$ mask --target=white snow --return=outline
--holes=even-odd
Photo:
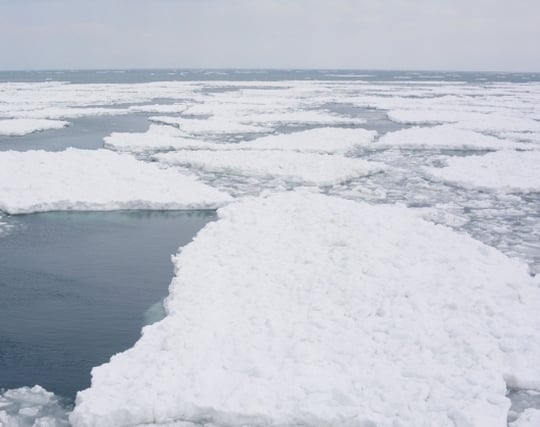
[[[164,164],[198,168],[206,171],[260,177],[272,179],[279,179],[290,182],[318,185],[330,185],[348,180],[357,177],[365,176],[385,170],[387,167],[381,163],[365,161],[361,159],[349,158],[339,155],[330,155],[269,150],[265,151],[242,150],[226,151],[217,151],[199,150],[197,151],[181,151],[158,154],[153,157]]]
[[[21,136],[41,131],[52,129],[59,129],[67,126],[70,124],[66,121],[43,119],[9,119],[5,120],[0,120],[0,135],[9,136]]]
[[[213,209],[229,201],[229,196],[174,170],[162,169],[155,164],[139,161],[128,155],[122,155],[106,150],[89,150],[70,149],[60,152],[31,151],[23,152],[0,152],[0,210],[13,214],[57,210],[103,210],[136,209],[170,210],[185,209]]]
[[[506,192],[540,192],[540,151],[523,151],[503,150],[481,156],[459,157],[452,157],[446,160],[447,166],[442,168],[425,168],[427,175],[431,178],[467,188],[476,188]]]
[[[414,127],[393,132],[389,132],[380,138],[375,145],[377,147],[391,147],[407,149],[438,149],[461,150],[490,150],[513,149],[530,149],[534,145],[507,141],[502,139],[468,130],[459,129],[452,126],[444,125],[432,127]]]
[[[540,426],[540,410],[538,409],[529,408],[524,411],[515,422],[510,423],[510,427],[536,427]]]
[[[143,329],[143,335],[133,348],[112,357],[110,362],[92,369],[92,387],[79,393],[70,420],[75,427],[113,427],[144,424],[165,425],[183,421],[220,426],[247,425],[376,426],[505,427],[510,401],[505,397],[506,385],[540,387],[540,372],[536,369],[540,354],[540,292],[527,272],[527,266],[467,236],[422,220],[405,208],[364,204],[316,194],[286,193],[255,199],[246,199],[219,210],[220,221],[208,225],[174,259],[176,271],[166,303],[167,318]]]

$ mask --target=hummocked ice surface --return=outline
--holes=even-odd
[[[166,302],[167,318],[144,329],[142,337],[134,347],[92,371],[92,388],[79,393],[70,421],[76,426],[110,426],[156,424],[184,421],[222,425],[363,425],[465,425],[503,426],[511,403],[505,396],[507,383],[514,387],[540,388],[540,373],[535,367],[540,348],[538,307],[540,295],[524,264],[468,237],[420,219],[403,207],[373,206],[326,196],[292,192],[235,203],[219,211],[219,221],[209,225],[175,258],[176,272]]]
[[[0,72],[0,122],[62,122],[64,127],[18,136],[0,135],[0,210],[0,246],[17,241],[19,227],[35,216],[5,214],[47,210],[106,209],[220,209],[220,222],[210,225],[174,259],[177,270],[164,313],[160,294],[136,314],[148,323],[167,317],[144,329],[143,337],[132,349],[113,357],[109,363],[95,369],[92,386],[80,394],[71,418],[75,425],[231,426],[240,423],[250,425],[419,425],[494,426],[535,425],[540,407],[538,377],[538,294],[540,287],[540,180],[537,157],[540,147],[540,74],[509,73],[455,73],[264,70],[103,70],[89,71]],[[65,426],[72,407],[34,385],[50,388],[36,375],[36,381],[8,385],[0,400],[0,426]],[[113,264],[130,244],[116,239],[117,229],[108,230],[117,250],[109,256]],[[24,325],[24,313],[15,311],[11,321]],[[133,291],[122,302],[132,305]],[[151,257],[138,263],[145,270]]]

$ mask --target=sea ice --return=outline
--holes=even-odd
[[[201,141],[193,138],[175,127],[152,124],[147,132],[142,133],[128,132],[115,132],[104,138],[104,147],[113,150],[117,151],[138,153],[176,150],[185,149],[213,149],[226,145]]]
[[[62,403],[57,396],[37,385],[31,388],[25,387],[9,390],[2,392],[0,389],[0,427],[68,427],[67,413],[67,409]]]
[[[199,168],[205,171],[252,176],[283,180],[289,182],[317,185],[330,185],[348,180],[352,178],[364,176],[383,171],[387,168],[384,164],[336,155],[330,155],[269,150],[265,151],[244,150],[220,151],[200,150],[196,151],[180,151],[154,155],[154,158],[165,164]]]
[[[536,368],[540,355],[540,291],[528,274],[527,266],[467,236],[423,220],[404,207],[363,204],[322,195],[293,192],[252,199],[248,198],[219,210],[219,221],[208,225],[173,260],[177,269],[165,303],[167,318],[143,329],[143,335],[133,348],[112,357],[110,362],[93,369],[91,387],[77,394],[76,406],[69,419],[75,427],[114,427],[140,425],[171,425],[184,422],[223,426],[250,425],[369,426],[505,427],[510,401],[506,396],[507,386],[540,388],[540,374]]]
[[[265,127],[247,124],[244,124],[234,119],[220,118],[213,117],[208,119],[192,119],[177,117],[155,116],[148,119],[155,123],[174,126],[187,133],[193,135],[220,134],[253,133],[267,132],[269,129]]]
[[[98,210],[143,209],[171,210],[186,209],[214,209],[231,200],[229,196],[172,169],[163,169],[155,164],[139,161],[128,155],[119,154],[106,150],[90,150],[68,149],[61,152],[32,151],[22,152],[0,152],[0,210],[13,214],[57,210]]]
[[[529,144],[512,142],[491,136],[478,133],[473,131],[460,129],[447,125],[431,127],[415,127],[388,133],[380,138],[375,145],[375,147],[389,147],[409,149],[437,149],[460,150],[490,150],[513,149],[529,149],[535,146]]]
[[[506,192],[540,192],[540,151],[523,151],[503,150],[481,156],[459,157],[451,157],[446,160],[447,166],[442,168],[425,168],[427,175],[431,178],[467,188],[476,188]]]
[[[531,408],[524,411],[515,422],[510,423],[510,427],[536,427],[540,426],[540,410]]]
[[[59,129],[67,126],[70,124],[66,121],[43,119],[24,119],[12,119],[0,120],[0,135],[9,136],[21,136],[45,130],[54,129]]]

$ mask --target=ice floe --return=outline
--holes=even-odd
[[[65,403],[52,393],[47,391],[41,387],[37,385],[33,387],[24,387],[0,392],[0,427],[68,427],[68,413]]]
[[[104,147],[118,151],[141,152],[149,152],[179,150],[185,149],[192,150],[282,150],[312,153],[343,154],[359,146],[371,146],[378,132],[361,129],[337,128],[330,127],[326,128],[318,128],[285,134],[276,134],[258,138],[253,140],[236,143],[220,143],[203,141],[196,139],[173,127],[153,124],[146,133],[114,133],[104,139]]]
[[[155,123],[174,126],[187,133],[193,135],[220,134],[253,133],[267,132],[269,129],[265,127],[255,125],[245,124],[233,119],[212,117],[207,119],[191,119],[179,117],[157,116],[149,117],[149,120]]]
[[[416,127],[404,129],[386,134],[379,139],[375,145],[377,147],[388,147],[410,149],[437,149],[460,150],[491,150],[514,149],[528,149],[536,147],[531,144],[513,142],[468,130],[459,129],[452,126],[443,125],[432,127]]]
[[[432,178],[467,188],[476,188],[509,192],[540,192],[540,151],[523,151],[503,150],[481,156],[459,157],[451,157],[446,160],[446,167],[440,168],[425,168],[427,175]]]
[[[21,136],[41,131],[52,129],[60,129],[69,125],[68,122],[59,120],[39,119],[5,119],[0,121],[0,135],[9,136]]]
[[[253,176],[314,185],[330,185],[348,180],[356,177],[365,176],[388,169],[383,163],[370,162],[360,159],[346,157],[339,155],[330,155],[269,150],[265,151],[241,150],[227,151],[199,150],[197,151],[181,151],[158,154],[153,157],[166,165],[175,165],[198,168],[207,171],[222,173]]]
[[[181,209],[214,209],[231,200],[229,196],[175,170],[162,169],[155,164],[139,161],[128,155],[118,154],[108,150],[90,150],[68,149],[61,152],[32,151],[24,152],[0,152],[0,210],[13,214],[57,210],[107,210],[130,209],[176,210]]]
[[[79,393],[70,420],[75,427],[112,427],[132,425],[179,425],[183,422],[225,426],[239,425],[382,426],[413,425],[505,427],[510,403],[506,395],[507,387],[540,387],[540,375],[536,367],[540,354],[539,321],[540,291],[528,274],[527,266],[467,236],[423,220],[403,207],[371,205],[321,195],[289,193],[244,200],[219,210],[219,221],[209,225],[173,259],[177,270],[166,302],[167,318],[143,329],[143,335],[133,348],[112,357],[110,362],[93,369],[91,387]]]

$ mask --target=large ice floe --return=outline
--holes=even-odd
[[[446,160],[447,166],[442,168],[425,168],[427,175],[432,178],[467,188],[476,188],[506,192],[526,193],[531,192],[540,192],[540,151],[522,151],[504,150],[480,156],[460,157],[453,157]]]
[[[526,265],[464,235],[421,219],[405,207],[364,204],[316,194],[291,192],[237,202],[219,210],[219,220],[205,227],[173,260],[177,271],[165,303],[167,318],[143,329],[143,335],[133,348],[112,357],[110,362],[93,369],[91,387],[79,393],[70,420],[75,427],[110,427],[155,425],[282,426],[443,426],[505,427],[510,403],[506,387],[540,388],[540,372],[536,369],[540,354],[540,290],[529,275]]]
[[[108,150],[90,150],[68,149],[61,152],[32,151],[24,152],[0,152],[0,210],[13,214],[57,210],[107,210],[130,209],[214,209],[231,200],[230,196],[180,173],[171,169],[167,170],[150,163],[139,161],[128,155],[117,154]]]
[[[383,171],[388,168],[383,164],[355,158],[350,158],[339,155],[332,155],[269,150],[265,151],[241,150],[227,151],[200,150],[196,151],[180,151],[154,155],[154,158],[165,165],[176,165],[200,169],[213,172],[253,176],[274,179],[281,179],[286,181],[314,185],[330,185],[348,180],[357,177],[365,176]]]
[[[152,124],[147,132],[141,133],[125,132],[113,133],[104,139],[104,146],[112,150],[138,153],[145,152],[151,152],[181,150],[279,150],[331,154],[343,154],[359,146],[373,146],[372,142],[376,138],[377,132],[359,128],[355,129],[326,127],[291,133],[271,135],[258,138],[254,140],[235,143],[220,143],[203,141],[190,137],[178,129],[172,127]]]
[[[414,127],[388,133],[377,141],[376,147],[387,147],[407,149],[437,149],[460,150],[491,150],[514,149],[527,149],[534,148],[533,144],[522,143],[506,140],[468,130],[460,129],[452,126],[444,125],[443,126],[427,127]]]
[[[54,129],[60,129],[69,125],[68,122],[59,120],[41,119],[24,119],[20,118],[18,119],[8,119],[0,120],[0,136],[21,136],[45,130]]]

